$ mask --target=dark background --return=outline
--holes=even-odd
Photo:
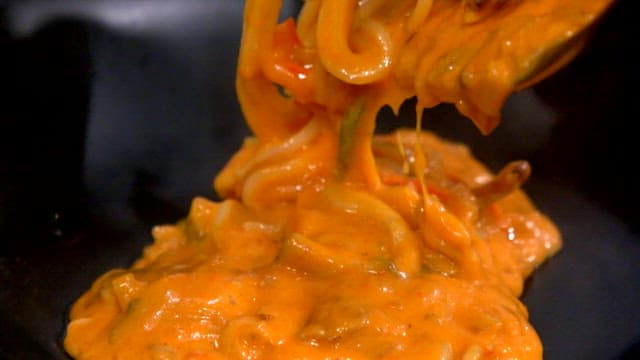
[[[0,359],[67,359],[61,347],[68,307],[100,274],[113,267],[128,267],[150,241],[150,228],[156,224],[174,222],[185,216],[193,196],[216,197],[211,185],[214,177],[248,133],[235,97],[234,76],[241,29],[242,1],[221,0],[83,0],[0,2],[0,289]],[[640,224],[638,217],[637,137],[634,122],[638,120],[637,61],[633,54],[639,42],[633,38],[631,0],[621,0],[600,21],[587,48],[570,65],[532,89],[514,95],[505,106],[503,124],[489,136],[483,136],[449,105],[439,106],[425,113],[425,127],[449,138],[469,144],[476,155],[496,170],[513,159],[529,159],[535,172],[525,188],[539,207],[557,223],[565,238],[565,249],[535,272],[523,298],[545,347],[545,359],[630,359],[640,357]],[[399,126],[414,126],[410,100],[396,119],[387,109],[380,112],[379,131],[383,132]],[[295,13],[298,1],[285,1],[286,13]]]

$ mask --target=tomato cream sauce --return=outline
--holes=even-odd
[[[299,17],[278,23],[280,1],[247,0],[237,76],[237,92],[247,123],[253,131],[213,182],[221,201],[196,196],[186,217],[176,223],[153,227],[153,242],[130,268],[111,270],[99,278],[72,306],[64,347],[76,359],[542,359],[544,349],[520,299],[526,277],[562,247],[561,237],[553,223],[535,207],[520,187],[532,170],[525,160],[514,161],[495,174],[475,159],[465,145],[446,140],[420,129],[421,117],[415,129],[401,129],[389,134],[374,134],[376,114],[383,105],[397,109],[404,100],[417,95],[418,111],[442,102],[452,102],[486,134],[498,124],[501,105],[509,94],[542,78],[541,61],[553,68],[567,61],[580,44],[566,42],[606,7],[608,1],[498,0],[477,1],[425,0],[381,1],[307,0]],[[556,56],[558,46],[566,46],[567,58]]]

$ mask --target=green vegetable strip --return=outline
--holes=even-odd
[[[347,168],[349,164],[357,130],[358,125],[364,109],[364,99],[360,98],[347,108],[340,130],[338,148],[338,177],[341,177],[344,172]]]

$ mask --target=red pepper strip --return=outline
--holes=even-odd
[[[297,35],[294,19],[289,17],[288,19],[277,25],[274,32],[273,43],[273,47],[268,55],[264,70],[266,77],[275,83],[281,86],[299,102],[304,103],[312,102],[313,97],[313,91],[311,81],[309,80],[310,70],[309,66],[301,65],[297,55],[302,45]]]
[[[422,189],[419,183],[418,179],[413,178],[409,177],[390,171],[380,171],[379,174],[381,181],[383,184],[392,186],[412,184],[414,188],[419,192],[417,193],[422,193]],[[427,183],[426,186],[429,193],[435,195],[442,200],[446,199],[448,196],[448,191],[440,187],[437,187],[432,184]]]

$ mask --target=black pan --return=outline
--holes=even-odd
[[[92,0],[11,1],[0,9],[0,125],[0,357],[8,359],[67,359],[61,346],[69,305],[102,273],[111,268],[129,266],[151,240],[150,229],[152,225],[174,222],[184,216],[194,195],[217,199],[211,185],[214,177],[247,134],[234,91],[234,73],[241,28],[242,1],[219,0],[181,0]],[[631,129],[638,118],[637,68],[630,55],[639,42],[632,38],[632,0],[621,0],[600,22],[587,48],[570,65],[532,89],[514,95],[505,106],[503,124],[487,138],[446,104],[427,111],[426,127],[452,139],[468,143],[478,157],[496,170],[511,160],[523,158],[531,161],[534,173],[525,187],[537,205],[560,226],[566,247],[532,276],[523,298],[545,346],[545,359],[640,359],[640,224],[638,216],[637,134]],[[404,125],[413,126],[410,101],[396,120],[385,110],[380,115],[380,132]],[[300,4],[292,0],[284,3],[288,13],[294,13]]]

